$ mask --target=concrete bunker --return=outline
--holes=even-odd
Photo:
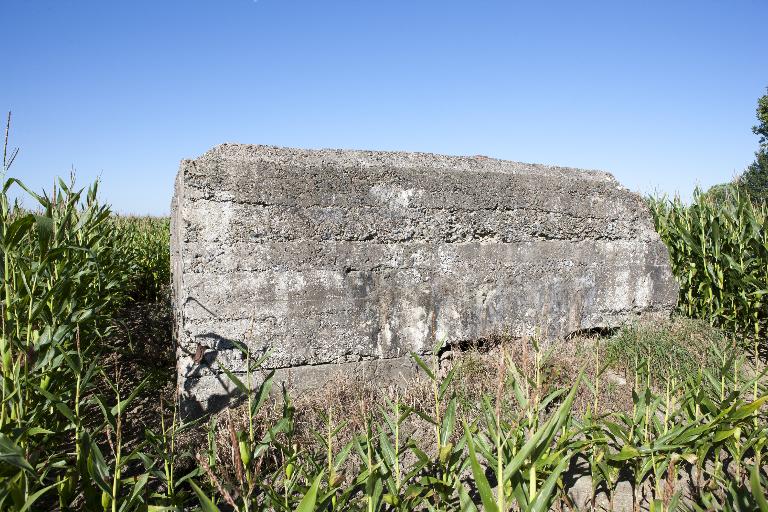
[[[277,371],[278,378],[301,388],[319,385],[334,372],[355,373],[366,379],[398,380],[413,371],[409,353],[428,354],[437,340],[453,343],[500,334],[565,339],[569,334],[611,328],[639,316],[668,316],[677,301],[677,286],[670,270],[667,251],[654,229],[645,201],[603,172],[511,162],[480,157],[457,157],[417,153],[292,149],[267,146],[223,144],[196,159],[181,161],[172,206],[172,264],[175,320],[178,339],[178,378],[184,411],[193,416],[226,405],[235,388],[221,368],[242,375],[246,368],[239,344],[255,355],[268,354],[263,367]]]

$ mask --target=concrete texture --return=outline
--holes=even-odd
[[[256,356],[269,352],[264,367],[302,374],[297,386],[308,385],[336,369],[365,372],[366,378],[397,380],[412,372],[408,352],[429,353],[437,341],[448,343],[480,339],[499,334],[561,338],[574,333],[614,327],[642,315],[667,316],[676,303],[677,286],[670,271],[667,250],[655,232],[644,199],[625,189],[608,173],[519,163],[478,157],[453,157],[419,153],[291,149],[266,146],[224,144],[193,160],[181,162],[172,207],[172,261],[175,313],[179,345],[178,376],[185,409],[190,415],[213,410],[225,405],[233,389],[220,367],[243,373],[246,363],[234,343],[245,343]]]

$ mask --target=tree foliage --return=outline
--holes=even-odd
[[[759,98],[756,114],[759,123],[752,128],[753,132],[760,137],[759,142],[760,146],[758,150],[755,154],[755,160],[738,179],[738,183],[739,187],[746,191],[755,202],[760,203],[768,203],[768,93]]]
[[[746,191],[755,203],[768,203],[768,151],[764,149],[756,153],[755,161],[749,166],[741,176],[738,181],[739,186]]]
[[[768,94],[767,94],[758,99],[757,116],[759,124],[752,128],[754,133],[760,136],[760,141],[761,149],[764,150],[768,149]]]

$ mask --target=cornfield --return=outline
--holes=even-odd
[[[755,205],[738,187],[726,187],[718,197],[703,194],[699,189],[695,191],[692,204],[686,205],[680,199],[650,198],[649,202],[657,230],[668,248],[673,269],[680,285],[680,310],[687,316],[705,319],[730,331],[758,339],[764,339],[768,325],[768,307],[765,296],[768,292],[768,207]]]
[[[132,383],[121,377],[119,365],[104,363],[115,350],[116,316],[139,301],[165,301],[169,272],[167,219],[120,218],[98,202],[96,185],[84,191],[61,181],[50,194],[36,194],[11,178],[0,193],[0,249],[2,253],[0,452],[0,510],[175,511],[190,510],[221,511],[526,511],[595,509],[603,498],[611,509],[623,483],[631,485],[631,508],[655,510],[767,510],[768,477],[765,470],[768,392],[759,361],[713,346],[714,366],[667,379],[655,374],[658,364],[639,352],[633,366],[631,411],[609,411],[600,400],[605,365],[596,349],[593,370],[571,378],[568,385],[551,386],[544,381],[548,354],[534,342],[534,371],[522,372],[510,355],[511,347],[499,347],[495,374],[496,390],[479,400],[467,400],[454,383],[457,370],[412,355],[423,372],[430,400],[407,404],[396,396],[383,406],[367,409],[364,427],[343,438],[349,411],[328,409],[312,444],[297,437],[297,410],[292,395],[273,391],[273,373],[262,379],[251,378],[261,365],[243,346],[243,358],[250,362],[248,378],[229,375],[243,395],[244,421],[234,421],[229,413],[206,419],[207,424],[180,419],[176,402],[164,404],[139,435],[128,440],[127,418],[149,386],[146,380]],[[763,334],[766,320],[760,304],[765,284],[765,214],[738,200],[722,215],[703,202],[688,209],[677,203],[653,203],[663,237],[670,242],[676,271],[692,269],[683,293],[693,315],[716,319],[719,324]],[[586,502],[578,506],[569,492],[569,476],[580,459],[591,484]],[[36,206],[27,209],[9,201],[10,187],[19,187]],[[574,401],[578,392],[595,394],[585,413],[574,411]],[[184,444],[181,440],[194,430],[203,442]],[[413,437],[413,424],[429,434],[424,438]]]
[[[102,501],[102,493],[115,493],[120,469],[108,483],[105,462],[96,434],[106,428],[119,436],[119,418],[132,395],[117,390],[102,396],[103,384],[113,384],[98,362],[114,327],[112,318],[139,290],[155,294],[167,277],[167,221],[145,220],[140,224],[112,216],[109,208],[97,203],[97,184],[86,190],[75,190],[73,185],[60,181],[51,193],[36,194],[15,179],[7,180],[0,195],[0,248],[2,252],[2,337],[0,341],[0,359],[2,363],[2,401],[0,405],[0,455],[2,459],[0,510],[34,509],[35,501],[56,491],[62,508],[79,494],[89,510]],[[19,186],[36,205],[31,210],[9,202],[9,190]],[[88,421],[101,408],[106,423],[98,428]],[[162,279],[149,286],[155,275]],[[157,256],[147,254],[162,247]]]

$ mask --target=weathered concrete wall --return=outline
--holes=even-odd
[[[306,367],[367,361],[365,377],[391,375],[407,361],[409,352],[428,353],[436,339],[450,342],[483,338],[494,334],[564,336],[574,332],[614,326],[642,314],[668,315],[676,301],[677,288],[669,268],[667,251],[654,229],[643,199],[623,188],[607,173],[493,160],[483,157],[453,157],[415,153],[291,149],[246,145],[220,145],[197,159],[181,162],[172,209],[172,259],[176,316],[180,351],[178,359],[179,385],[189,412],[214,409],[226,401],[229,388],[219,369],[220,364],[236,372],[244,371],[244,362],[231,341],[244,341],[255,354],[272,351],[264,366],[281,369],[283,379],[291,368],[305,386],[334,368],[355,369],[358,365]]]

